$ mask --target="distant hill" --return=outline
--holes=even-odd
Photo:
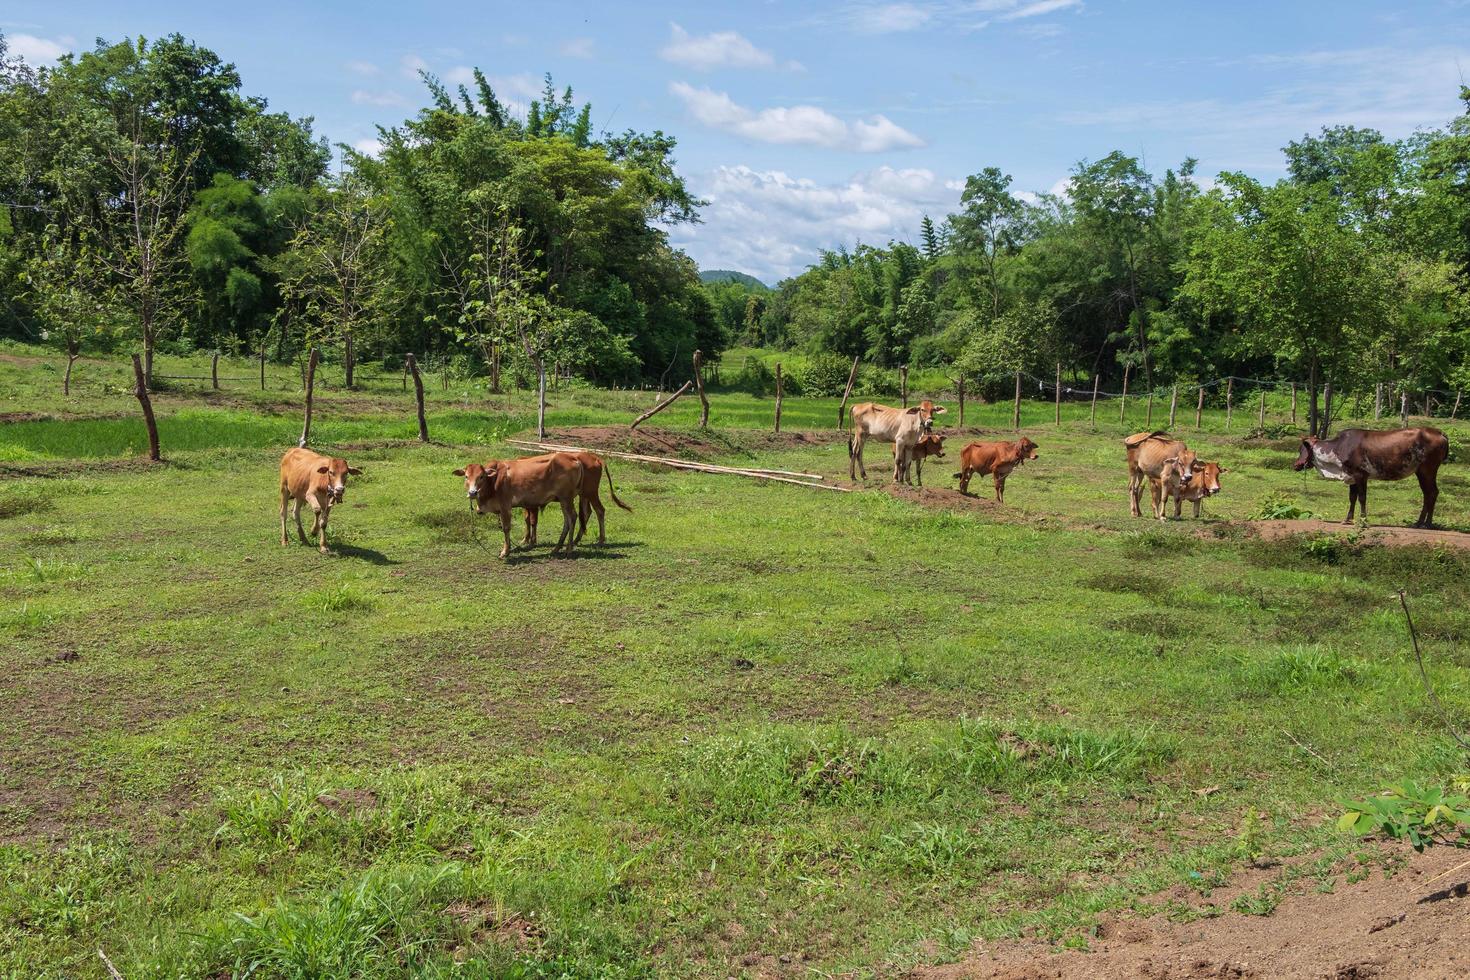
[[[770,291],[771,287],[753,276],[733,270],[701,270],[699,274],[702,281],[707,282],[737,282],[750,288],[765,291]]]

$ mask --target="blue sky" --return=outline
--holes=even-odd
[[[823,247],[913,239],[923,213],[939,217],[956,207],[964,176],[992,164],[1015,176],[1015,189],[1032,192],[1060,189],[1071,166],[1118,149],[1140,156],[1155,173],[1195,155],[1205,176],[1237,168],[1268,179],[1280,175],[1284,142],[1333,123],[1373,126],[1396,138],[1456,115],[1458,85],[1470,75],[1470,0],[1385,3],[1129,2],[1122,0],[908,0],[904,2],[570,3],[387,4],[342,2],[229,4],[7,0],[0,22],[14,49],[37,63],[104,39],[180,31],[238,65],[248,91],[295,115],[312,115],[331,140],[371,149],[375,124],[399,122],[425,101],[414,71],[423,66],[453,83],[480,65],[505,99],[522,106],[538,91],[545,70],[591,104],[598,128],[662,130],[678,136],[680,168],[695,191],[710,201],[701,226],[672,228],[671,239],[706,268],[736,268],[772,282],[803,269]]]

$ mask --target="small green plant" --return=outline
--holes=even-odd
[[[1326,533],[1304,537],[1299,544],[1300,552],[1306,557],[1327,564],[1338,564],[1356,548],[1360,535],[1356,532],[1344,536]]]
[[[1247,519],[1254,520],[1288,520],[1311,519],[1314,514],[1290,501],[1283,493],[1271,493],[1263,497],[1255,510]]]
[[[1346,810],[1337,821],[1338,830],[1364,836],[1379,835],[1408,843],[1419,852],[1432,845],[1470,847],[1470,798],[1459,794],[1447,794],[1443,789],[1421,786],[1411,781],[1388,787],[1382,794],[1363,800],[1339,800]]]
[[[358,610],[367,610],[373,608],[374,600],[348,583],[339,584],[310,592],[303,595],[303,600],[309,607],[325,613],[334,613]]]

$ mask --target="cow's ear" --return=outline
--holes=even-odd
[[[1218,472],[1222,474],[1229,472],[1229,470],[1228,469],[1224,467],[1220,467]]]
[[[462,469],[455,469],[452,474],[461,477],[465,477],[465,471]]]
[[[1163,463],[1168,464],[1178,464],[1179,460],[1178,456],[1173,456],[1167,458],[1163,460]]]
[[[350,475],[361,476],[363,471],[359,468],[353,467],[349,467],[346,472]]]
[[[327,474],[330,472],[330,468],[327,466],[321,466],[317,468],[316,472],[320,474]]]
[[[917,414],[921,412],[921,408],[916,406],[917,407],[912,407],[906,410],[906,414],[911,414],[909,415]]]
[[[933,413],[935,415],[945,414],[946,410],[947,409],[941,406],[934,408]]]

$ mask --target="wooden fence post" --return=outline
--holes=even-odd
[[[344,377],[345,387],[350,390],[354,388],[355,366],[355,347],[354,334],[349,330],[345,335],[344,346]]]
[[[1018,431],[1020,427],[1021,409],[1021,373],[1018,369],[1015,373],[1015,390],[1013,412],[1013,428]]]
[[[859,357],[855,355],[841,403],[838,409],[838,424],[839,430],[844,430],[846,421],[845,410],[854,385],[855,379],[859,364]]]
[[[781,362],[776,362],[776,392],[774,426],[775,433],[779,434],[780,430],[783,395],[783,384]]]
[[[417,408],[417,417],[420,441],[427,443],[429,438],[426,420],[423,385],[414,354],[408,352],[406,356],[405,367],[407,372],[411,373],[414,383]]]
[[[1258,427],[1264,436],[1264,424],[1266,401],[1266,392],[1263,387],[1260,392],[1259,408],[1258,413]]]
[[[538,439],[545,439],[546,389],[546,371],[544,357],[538,354],[536,361],[538,372],[538,408],[537,423]],[[446,381],[447,379],[447,366],[446,368]]]
[[[1227,415],[1226,416],[1225,427],[1227,431],[1231,428],[1233,409],[1233,377],[1227,378],[1226,402]]]
[[[1408,396],[1406,391],[1401,393],[1401,410],[1400,414],[1401,420],[1401,425],[1406,425],[1407,419],[1407,404]]]
[[[1294,428],[1297,424],[1297,385],[1294,380],[1291,384],[1291,423]]]
[[[212,388],[219,391],[218,364],[220,355],[217,351],[212,355],[211,374]]]
[[[1324,383],[1324,405],[1319,438],[1327,439],[1332,418],[1331,414],[1332,404],[1332,387],[1330,382]]]
[[[1202,411],[1205,398],[1205,388],[1202,383],[1198,389],[1198,399],[1197,403],[1195,425],[1194,427],[1197,432],[1201,429]]]
[[[262,392],[266,390],[266,349],[263,342],[259,355],[259,363],[260,383]]]
[[[958,379],[959,420],[959,426],[964,427],[965,409],[965,377],[962,373]],[[1458,398],[1456,404],[1458,407]]]
[[[1120,400],[1120,423],[1126,421],[1126,402],[1131,364],[1125,364],[1125,370],[1123,378],[1122,392]]]
[[[145,373],[138,355],[134,353],[132,357],[135,379],[134,394],[140,404],[143,414],[149,442],[149,460],[157,462],[161,459],[158,431],[145,379]]]
[[[1152,430],[1152,413],[1154,397],[1154,390],[1150,386],[1146,401],[1146,428]]]
[[[1374,411],[1374,416],[1375,422],[1381,418],[1384,394],[1383,387],[1383,382],[1379,381],[1375,386]]]
[[[1056,371],[1055,394],[1055,413],[1054,424],[1060,426],[1061,384],[1061,363],[1057,361]]]
[[[1099,390],[1100,375],[1094,374],[1094,384],[1092,393],[1090,419],[1090,425],[1095,428],[1097,401]]]
[[[312,419],[315,374],[319,358],[319,350],[313,346],[309,352],[304,384],[305,388],[305,399],[304,422],[302,433],[298,443],[299,448],[305,448],[308,444]]]
[[[693,383],[689,381],[671,395],[637,418],[630,425],[630,430],[635,428],[644,421],[663,410],[684,394],[691,388]]]
[[[1172,386],[1170,407],[1169,414],[1169,427],[1172,431],[1175,425],[1178,396],[1178,388],[1177,383]]]
[[[702,378],[702,354],[701,350],[695,350],[693,357],[694,379],[702,407],[701,411],[700,428],[707,428],[710,409]]]
[[[1432,396],[1430,392],[1426,391],[1424,398],[1424,416],[1427,418],[1432,418]]]
[[[67,365],[65,371],[63,385],[63,395],[69,397],[70,389],[70,382],[75,361],[78,359],[80,351],[79,346],[79,342],[75,340],[68,340],[67,361]]]
[[[1456,396],[1450,417],[1451,422],[1455,420],[1457,416],[1461,401],[1462,391],[1458,390],[1456,392]]]
[[[905,409],[908,407],[908,367],[906,364],[899,367],[901,387],[902,405]]]

